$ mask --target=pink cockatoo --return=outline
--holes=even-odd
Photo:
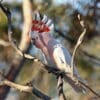
[[[64,77],[64,81],[69,83],[76,92],[85,92],[86,90],[86,88],[77,81],[80,80],[83,82],[85,81],[81,79],[79,74],[75,66],[74,67],[73,71],[72,73],[72,69],[70,65],[71,65],[71,56],[68,50],[60,43],[55,39],[54,38],[50,33],[53,32],[54,28],[54,25],[51,19],[47,19],[49,18],[45,15],[43,15],[42,19],[40,15],[40,14],[37,12],[36,14],[35,12],[35,17],[32,22],[32,26],[30,31],[30,35],[29,33],[32,42],[36,47],[42,51],[44,55],[48,65],[54,66],[61,70],[62,71],[64,71],[66,73]]]

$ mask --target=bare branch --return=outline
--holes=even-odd
[[[0,80],[1,78],[0,82],[0,86],[5,85],[6,85],[10,87],[14,88],[20,91],[20,92],[24,92],[31,93],[35,95],[41,99],[46,100],[51,100],[51,98],[45,94],[43,93],[39,90],[33,86],[24,85],[20,85],[10,81],[6,79],[5,78],[2,72],[0,72]]]
[[[84,86],[89,90],[95,95],[100,98],[100,95],[97,93],[87,85],[85,84],[81,81],[78,82]]]
[[[84,21],[81,21],[80,19],[80,15],[78,15],[78,18],[80,22],[81,27],[82,25],[83,31],[79,37],[79,39],[78,39],[73,52],[72,57],[71,64],[72,72],[73,74],[74,66],[74,61],[75,55],[77,50],[81,44],[84,38],[84,36],[86,33],[86,29],[84,25]]]
[[[62,75],[59,75],[58,78],[58,82],[57,87],[59,96],[59,100],[66,100],[66,98],[64,94],[63,87],[63,79]]]
[[[72,44],[73,42],[74,44],[74,39],[73,39],[67,34],[68,35],[63,34],[63,31],[59,29],[55,28],[54,31],[56,32],[61,36],[67,40],[68,40],[68,42]]]
[[[2,39],[0,39],[0,45],[4,46],[5,47],[10,45],[10,43]]]
[[[45,65],[41,62],[43,68],[45,69],[50,73],[51,73],[57,77],[60,75],[61,75],[63,76],[62,77],[67,73],[63,72],[60,72],[62,71],[58,69],[52,66],[53,67],[46,65]],[[60,76],[58,80],[59,84],[58,86],[60,86],[60,85],[62,86],[58,89],[60,89],[59,92],[62,91],[60,95],[59,96],[64,99],[60,99],[62,100],[66,100],[66,98],[63,92],[63,80],[62,80],[61,76]],[[82,82],[83,81],[78,80],[78,82],[84,86],[89,90],[96,96],[99,98],[100,98],[100,95],[94,91],[91,87]],[[62,84],[62,85],[61,85],[61,84]]]
[[[86,52],[86,51],[79,49],[80,50],[82,55],[83,55],[91,61],[90,63],[94,63],[98,65],[100,65],[100,58],[95,56],[91,54]]]
[[[79,38],[76,44],[73,52],[72,57],[71,63],[72,71],[73,73],[74,65],[74,61],[75,55],[77,50],[81,44],[84,38],[84,36],[86,33],[86,29],[84,23],[84,21],[80,20],[80,15],[78,15],[78,18],[80,22],[81,27],[82,25],[83,31],[79,37]],[[80,84],[81,84],[91,91],[93,94],[100,98],[100,95],[97,93],[87,85],[82,82],[83,81],[78,80]]]

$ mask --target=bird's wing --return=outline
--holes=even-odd
[[[54,47],[53,54],[53,59],[54,59],[56,64],[59,69],[65,72],[71,72],[70,63],[71,57],[69,53],[69,51],[68,53],[66,49],[64,49],[64,48],[61,44],[59,45]]]

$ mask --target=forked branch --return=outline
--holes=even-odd
[[[20,85],[10,81],[6,79],[2,72],[0,70],[0,86],[6,85],[10,87],[14,88],[20,91],[20,92],[24,92],[31,93],[35,95],[41,99],[46,100],[51,100],[51,98],[45,94],[43,93],[39,90],[33,86],[33,83],[32,86],[26,85]]]

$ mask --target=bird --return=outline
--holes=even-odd
[[[30,40],[31,38],[31,43],[37,47],[37,48],[41,50],[46,60],[46,64],[51,65],[53,65],[61,71],[65,72],[64,76],[63,77],[65,82],[67,82],[76,92],[81,93],[79,92],[86,93],[86,89],[83,85],[78,82],[78,81],[82,81],[84,84],[85,80],[81,78],[77,69],[74,63],[74,67],[72,72],[71,62],[71,58],[72,58],[70,53],[66,47],[61,43],[55,39],[51,33],[54,32],[54,25],[53,21],[49,18],[48,17],[48,16],[44,14],[45,15],[41,15],[39,12],[35,12],[33,18],[32,23],[29,34]]]

